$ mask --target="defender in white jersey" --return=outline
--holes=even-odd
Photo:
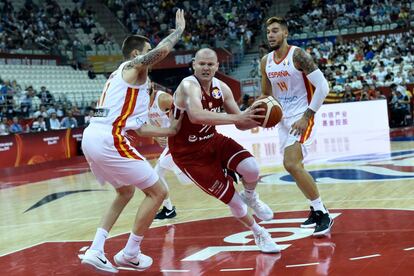
[[[191,180],[177,167],[173,160],[169,150],[166,137],[155,137],[155,139],[158,143],[164,149],[160,156],[154,169],[158,175],[160,180],[165,186],[167,190],[167,195],[163,202],[163,208],[156,214],[155,219],[165,219],[174,218],[176,215],[175,205],[174,207],[169,196],[169,187],[164,177],[166,172],[170,171],[174,172],[181,184],[190,184]],[[149,123],[154,126],[165,128],[170,126],[170,120],[167,113],[169,112],[173,103],[173,99],[171,95],[166,92],[160,90],[156,90],[152,83],[150,89],[150,94]]]
[[[333,222],[327,210],[323,204],[317,187],[313,178],[304,168],[303,159],[307,152],[307,148],[312,141],[315,133],[314,124],[314,115],[320,107],[329,91],[329,85],[323,74],[316,66],[309,54],[297,47],[287,44],[288,29],[286,20],[279,17],[272,17],[267,20],[267,39],[272,52],[264,56],[261,61],[262,83],[262,96],[272,95],[281,103],[283,110],[283,117],[278,126],[279,136],[283,153],[283,163],[286,170],[292,175],[303,194],[310,200],[311,210],[309,217],[301,226],[306,227],[315,227],[314,236],[323,235],[329,232]]]
[[[82,146],[83,151],[92,171],[100,183],[108,182],[116,189],[117,195],[109,209],[104,216],[94,238],[93,243],[82,258],[82,263],[103,271],[114,273],[118,271],[104,255],[104,244],[109,232],[124,208],[133,196],[136,187],[142,190],[145,196],[137,212],[133,227],[125,247],[114,256],[114,261],[118,266],[129,267],[135,269],[145,269],[152,265],[152,258],[141,253],[140,246],[144,233],[149,227],[167,192],[163,184],[159,183],[157,174],[141,154],[131,146],[125,134],[126,130],[132,129],[142,136],[170,136],[176,134],[179,127],[178,120],[173,120],[169,128],[160,128],[145,124],[147,122],[149,101],[148,84],[148,67],[158,62],[168,55],[181,36],[185,27],[184,12],[178,9],[176,13],[176,30],[158,44],[156,48],[152,50],[148,39],[142,36],[135,35],[129,36],[123,41],[122,50],[125,60],[116,71],[112,73],[105,85],[94,116],[85,130],[83,135]]]

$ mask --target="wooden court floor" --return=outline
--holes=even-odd
[[[0,271],[8,271],[8,275],[48,275],[52,274],[87,275],[92,272],[79,272],[80,261],[76,257],[78,253],[70,242],[82,243],[77,247],[87,246],[92,238],[103,212],[110,204],[115,194],[110,185],[100,186],[89,170],[85,162],[78,160],[69,166],[57,167],[53,165],[34,174],[52,175],[58,171],[70,171],[74,174],[38,181],[31,181],[33,173],[22,176],[15,181],[0,179]],[[414,210],[414,139],[403,135],[402,139],[392,139],[387,150],[382,149],[377,154],[375,148],[366,153],[357,151],[337,157],[337,151],[320,159],[315,159],[305,166],[316,179],[324,202],[333,213],[349,214],[345,209],[376,210]],[[153,248],[152,251],[163,256],[171,249],[168,245],[175,244],[166,242],[168,238],[178,241],[185,238],[169,233],[172,226],[178,234],[182,225],[190,225],[199,221],[218,221],[223,219],[232,221],[225,223],[230,234],[232,225],[238,223],[231,220],[228,208],[214,198],[208,196],[194,185],[180,185],[174,175],[169,173],[166,178],[170,186],[171,199],[176,207],[178,215],[175,219],[153,222],[149,237],[159,237],[162,241],[161,248]],[[263,155],[264,160],[261,164],[261,181],[257,189],[261,199],[270,205],[275,213],[275,218],[284,218],[297,214],[306,218],[308,203],[282,167],[280,163],[269,164]],[[307,275],[340,275],[333,264],[326,269],[319,267],[324,261],[318,261],[318,265],[300,268],[303,270],[289,271],[281,270],[280,264],[286,269],[291,268],[288,263],[294,263],[295,257],[287,258],[295,243],[281,253],[283,262],[276,257],[268,256],[264,257],[257,252],[251,252],[255,258],[250,270],[240,270],[247,275],[254,275],[261,271],[261,275],[273,275],[279,271],[285,271],[286,275],[292,274]],[[67,253],[72,257],[71,265],[62,272],[59,267],[47,267],[35,273],[29,269],[36,263],[10,263],[9,259],[13,256],[25,256],[25,251],[32,250],[31,254],[36,254],[36,248],[45,243],[67,245]],[[116,253],[125,240],[125,233],[129,232],[138,206],[144,195],[138,190],[134,198],[128,205],[111,232],[111,236],[124,238],[111,253]],[[414,222],[403,226],[405,235],[413,237],[405,239],[404,244],[407,254],[402,258],[400,275],[407,273],[406,266],[414,268],[414,243]],[[173,273],[188,273],[192,275],[210,274],[215,275],[210,267],[204,267],[200,263],[170,272],[157,263],[154,269],[147,271],[155,275]],[[360,222],[358,230],[347,232],[346,227],[339,223],[334,226],[331,239],[321,246],[332,248],[332,244],[339,244],[339,237],[346,232],[352,241],[352,233],[358,235],[365,231],[371,231],[376,222],[371,220],[371,225],[365,230]],[[372,214],[371,218],[377,216],[382,221],[380,226],[390,225],[390,229],[383,229],[382,233],[399,232],[392,224],[402,218],[414,221],[414,212],[402,213],[400,219],[397,214]],[[250,251],[239,251],[216,256],[240,264],[240,269],[246,266],[240,260],[240,256],[246,256]],[[185,253],[167,255],[171,258],[169,265],[183,267],[175,255],[182,259]],[[189,244],[196,247],[198,239],[202,245],[206,236],[193,234],[197,238]],[[224,275],[227,270],[219,267],[219,259],[210,261]],[[58,253],[53,248],[47,251],[50,259]],[[377,275],[381,275],[381,263],[377,263]],[[342,254],[336,245],[335,259]],[[370,216],[364,218],[361,212],[361,221],[369,221]],[[142,246],[151,247],[150,240]],[[312,249],[306,258],[312,258]],[[192,253],[191,249],[185,249],[188,254]],[[367,275],[362,269],[360,275]],[[220,235],[212,232],[211,235]],[[389,270],[394,274],[395,270]]]

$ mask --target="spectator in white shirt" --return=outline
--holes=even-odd
[[[51,115],[50,119],[49,117],[49,121],[50,129],[53,130],[57,130],[61,128],[61,124],[58,118],[57,119],[57,114],[56,112],[52,112]]]

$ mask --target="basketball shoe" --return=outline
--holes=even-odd
[[[261,251],[261,252],[268,253],[277,253],[281,251],[281,249],[273,240],[270,235],[265,228],[262,228],[260,232],[256,233],[253,233],[255,240],[256,245],[258,246]]]
[[[329,215],[329,213],[322,213],[324,212],[317,210],[319,211],[315,211],[316,221],[315,232],[314,230],[313,236],[323,236],[329,233],[331,228],[334,223],[334,221]]]
[[[247,198],[244,191],[240,191],[240,195],[244,203],[250,207],[254,212],[259,219],[266,221],[273,219],[273,212],[271,208],[269,206],[259,199],[259,197],[257,193],[252,197],[251,198]]]
[[[82,258],[81,264],[91,266],[96,269],[107,272],[113,273],[117,273],[118,271],[105,256],[103,252],[97,250],[93,250],[89,249],[90,250],[87,250]]]
[[[161,210],[156,214],[155,219],[168,219],[173,218],[177,215],[176,210],[174,205],[172,208],[172,210],[170,210],[164,206],[163,206],[162,210]]]
[[[317,217],[313,207],[311,205],[310,210],[307,220],[303,222],[300,226],[303,228],[312,228],[316,226],[316,221]]]
[[[148,268],[152,265],[153,261],[154,260],[150,257],[141,253],[141,252],[136,256],[127,256],[122,250],[114,256],[114,260],[117,265],[121,267],[128,267],[133,268],[137,270],[144,270]]]

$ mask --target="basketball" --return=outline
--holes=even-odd
[[[279,103],[275,98],[271,96],[267,96],[267,97],[256,100],[253,104],[253,106],[257,106],[265,109],[264,111],[255,113],[258,115],[265,115],[265,118],[256,119],[257,121],[261,123],[261,127],[266,128],[268,128],[273,127],[279,123],[281,119],[283,114],[281,105]]]

